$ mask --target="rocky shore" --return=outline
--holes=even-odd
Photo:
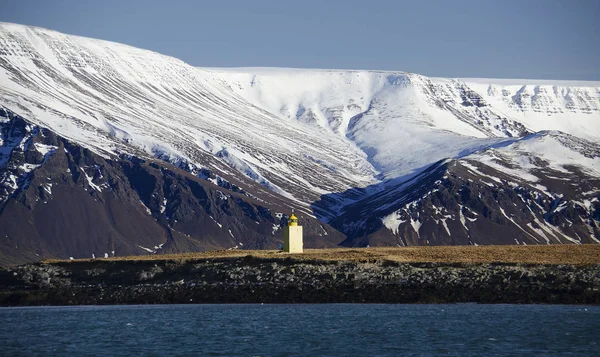
[[[600,304],[600,265],[515,264],[511,263],[406,263],[385,260],[339,261],[295,259],[290,257],[273,259],[250,256],[202,259],[120,261],[98,260],[30,264],[0,270],[0,306],[111,304],[225,303],[501,303]]]

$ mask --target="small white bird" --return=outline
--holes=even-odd
[[[104,256],[104,258],[108,258],[109,257],[108,253],[105,253]]]

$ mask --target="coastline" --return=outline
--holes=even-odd
[[[0,306],[69,305],[220,303],[500,303],[523,304],[579,304],[600,305],[600,263],[565,264],[561,263],[549,264],[525,262],[472,262],[467,261],[409,262],[370,258],[366,249],[341,249],[343,259],[315,259],[308,255],[286,255],[263,252],[257,256],[242,251],[205,254],[192,258],[181,255],[175,260],[172,256],[144,258],[110,259],[41,262],[0,270]],[[598,248],[590,245],[592,259],[600,259],[595,253]],[[347,258],[356,251],[365,259]],[[408,252],[403,248],[395,248],[401,253]]]

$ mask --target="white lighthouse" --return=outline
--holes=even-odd
[[[283,227],[283,251],[290,253],[303,253],[303,235],[302,226],[298,226],[298,218],[294,214],[292,208],[292,213],[289,219],[287,226]]]

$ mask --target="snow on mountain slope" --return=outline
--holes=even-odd
[[[253,68],[240,69],[195,68],[171,57],[115,43],[66,35],[45,29],[2,23],[0,27],[0,105],[31,120],[37,124],[106,156],[122,153],[153,156],[174,163],[199,176],[204,168],[223,176],[243,177],[263,186],[262,193],[275,192],[307,208],[322,196],[351,191],[329,201],[331,218],[344,206],[391,187],[418,174],[435,162],[448,158],[460,158],[487,147],[513,142],[519,137],[541,129],[559,129],[565,132],[586,137],[600,137],[599,86],[593,83],[582,86],[519,84],[464,80],[433,78],[402,72]]]
[[[600,144],[559,132],[544,131],[510,142],[506,142],[455,160],[448,160],[434,164],[415,178],[400,182],[395,186],[348,206],[330,224],[348,235],[347,245],[378,245],[508,244],[600,243]]]
[[[289,201],[275,194],[258,196],[256,191],[242,191],[235,187],[219,185],[214,176],[200,178],[160,160],[121,156],[107,160],[76,143],[56,135],[53,131],[34,125],[28,120],[5,109],[0,109],[0,152],[11,151],[7,157],[3,157],[0,172],[0,265],[25,263],[45,258],[93,257],[185,252],[212,249],[275,249],[281,241],[281,227],[286,224]],[[303,226],[305,246],[315,248],[334,247],[344,239],[343,235],[319,221],[297,211]]]
[[[105,154],[142,150],[146,154],[181,163],[196,173],[200,167],[236,175],[241,173],[271,190],[306,203],[324,193],[367,184],[373,180],[374,170],[363,158],[363,153],[347,144],[347,140],[301,124],[296,121],[284,121],[252,105],[232,92],[222,80],[211,72],[195,68],[173,58],[118,44],[66,35],[42,29],[2,23],[0,27],[0,99],[5,107],[55,131],[59,134]]]
[[[551,131],[543,131],[528,136],[504,147],[492,148],[464,157],[465,161],[474,160],[503,172],[516,178],[533,183],[538,182],[540,170],[546,170],[569,175],[575,169],[591,177],[600,177],[600,145],[581,140],[563,133]]]
[[[419,102],[419,87],[428,80],[422,76],[406,73],[367,71],[317,70],[273,68],[234,68],[232,69],[214,69],[215,72],[220,73],[236,92],[253,104],[285,118],[292,118],[326,128],[339,135],[346,136],[353,125],[352,120],[368,111],[378,102],[383,102],[397,112],[396,117],[405,116],[404,121],[421,122],[435,128],[454,131],[461,134],[482,137],[487,136],[466,123],[460,121],[450,112]],[[381,106],[379,110],[388,108]]]
[[[366,71],[309,70],[293,69],[264,69],[243,69],[215,70],[230,84],[233,90],[253,104],[266,110],[283,119],[292,119],[308,124],[317,129],[329,131],[331,135],[346,138],[351,146],[355,145],[366,154],[368,162],[377,170],[379,179],[389,179],[416,172],[422,167],[445,157],[455,156],[468,148],[486,146],[497,141],[486,139],[492,135],[473,121],[460,117],[436,104],[440,100],[429,93],[430,79],[415,74]]]
[[[463,79],[465,83],[499,111],[523,124],[532,131],[551,130],[559,130],[574,135],[592,140],[600,140],[600,82],[568,81],[497,80],[481,79]]]
[[[592,82],[572,83],[557,81],[552,85],[540,80],[541,86],[522,80],[514,80],[513,85],[503,85],[501,80],[490,80],[486,87],[483,80],[456,80],[440,78],[429,78],[415,74],[399,72],[283,69],[274,68],[242,68],[238,69],[212,69],[222,76],[235,92],[253,104],[284,119],[294,119],[329,131],[334,135],[345,136],[365,153],[369,162],[378,171],[380,179],[391,179],[417,173],[421,168],[446,157],[459,157],[499,141],[496,137],[517,137],[536,130],[555,129],[589,138],[600,137],[600,83]],[[536,96],[527,96],[527,90],[535,91]],[[510,96],[510,89],[518,93]],[[553,88],[552,92],[547,92],[547,87]]]

